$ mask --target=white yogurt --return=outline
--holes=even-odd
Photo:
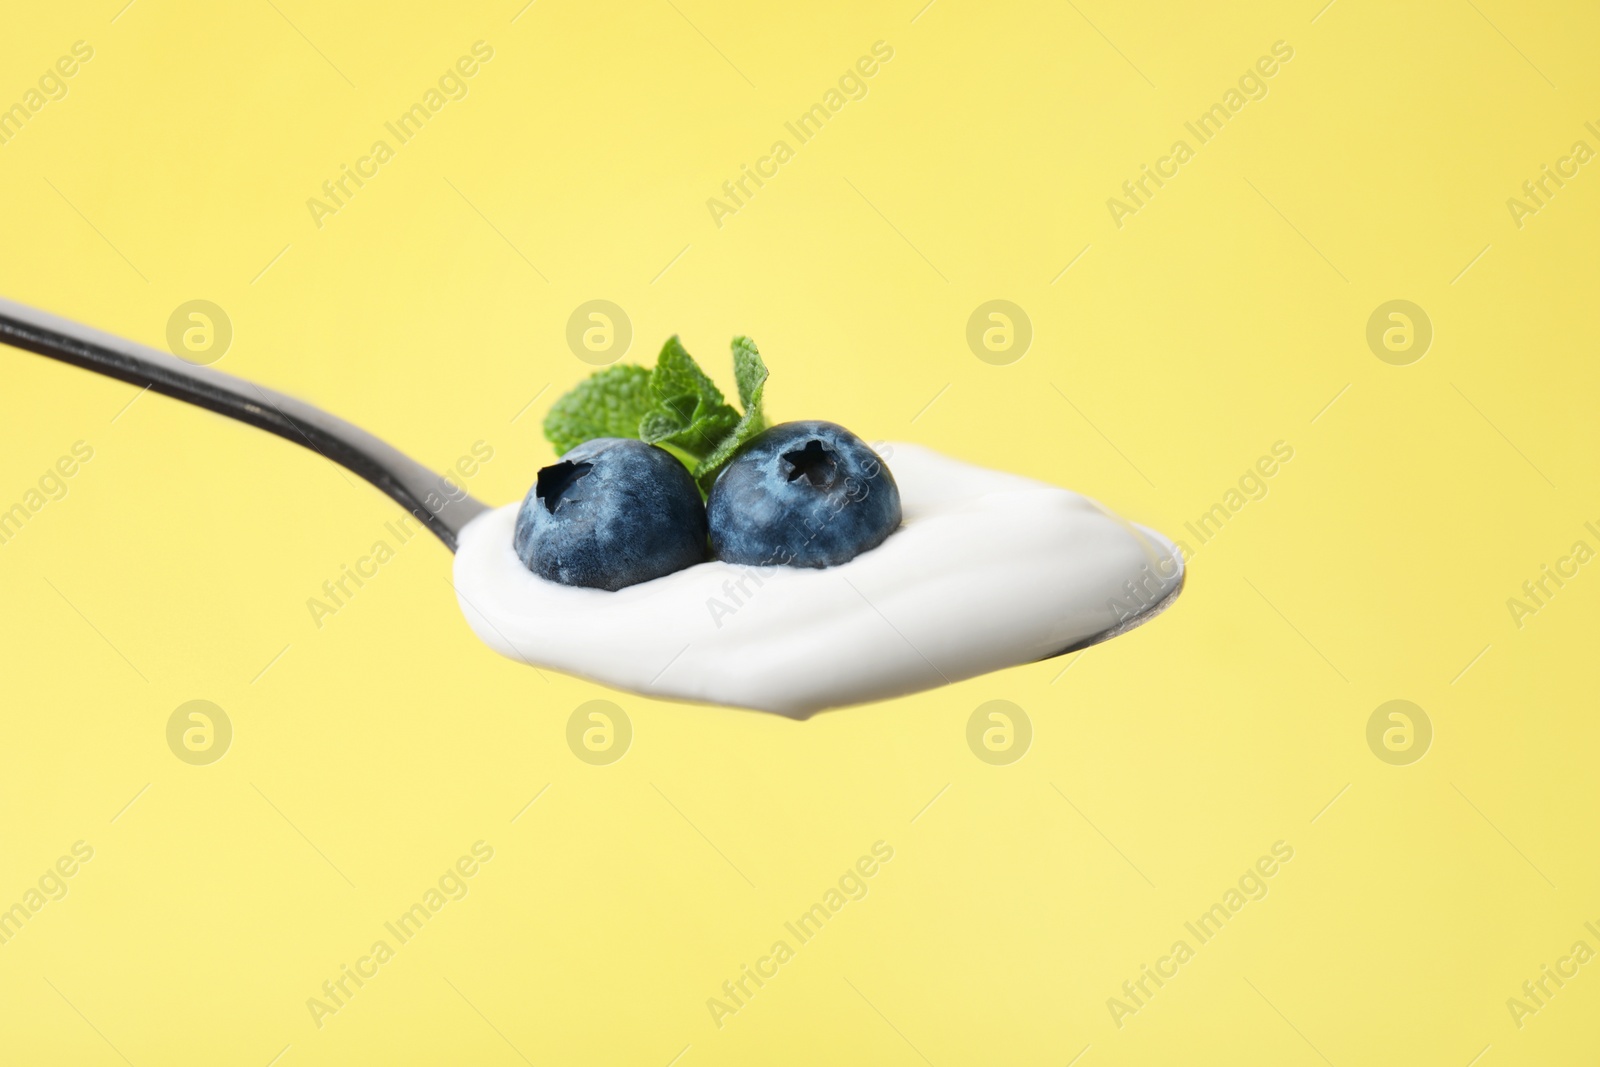
[[[464,615],[477,635],[502,655],[646,695],[757,709],[801,719],[823,709],[893,697],[1047,657],[1135,625],[1171,602],[1184,577],[1178,552],[1165,538],[1120,519],[1089,499],[1061,488],[956,461],[919,446],[898,443],[883,450],[902,497],[903,525],[880,546],[840,566],[819,570],[786,567],[752,568],[712,561],[614,592],[565,586],[539,578],[521,564],[511,546],[518,503],[485,512],[461,530],[453,580]]]

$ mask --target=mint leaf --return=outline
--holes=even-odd
[[[762,397],[769,372],[753,341],[746,336],[738,336],[732,342],[735,375],[744,414],[711,452],[705,455],[693,472],[703,492],[708,493],[717,474],[739,447],[765,429],[766,424],[762,408]]]
[[[664,345],[650,380],[650,387],[655,400],[654,409],[640,419],[639,437],[648,443],[673,446],[698,458],[716,450],[718,444],[739,422],[739,413],[726,403],[722,393],[683,347],[678,337],[673,335]]]
[[[652,388],[658,398],[664,401],[683,396],[691,396],[713,405],[724,404],[723,395],[712,380],[704,373],[682,344],[678,336],[674,335],[668,339],[661,350],[652,380]]]
[[[741,404],[748,416],[752,408],[759,409],[761,389],[768,376],[768,371],[752,339],[742,335],[734,338],[732,342],[735,376]]]
[[[638,428],[638,437],[647,443],[658,443],[664,441],[683,430],[688,422],[674,413],[670,414],[665,411],[650,411],[642,419]]]
[[[652,375],[646,368],[634,365],[620,365],[597,372],[557,400],[546,417],[543,426],[545,434],[559,455],[588,440],[600,437],[640,437],[640,421],[655,407],[655,397],[651,389]]]

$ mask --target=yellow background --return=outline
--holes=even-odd
[[[1593,314],[1600,172],[1592,162],[1519,230],[1505,202],[1600,122],[1592,5],[1474,0],[1196,5],[719,2],[366,4],[109,0],[11,10],[0,46],[0,104],[17,100],[78,39],[95,55],[0,153],[0,293],[160,347],[172,309],[198,297],[225,307],[236,335],[219,368],[323,404],[441,470],[481,439],[495,452],[468,488],[494,505],[520,497],[551,453],[537,427],[550,400],[591,370],[564,343],[568,314],[594,297],[626,308],[642,362],[674,331],[728,384],[727,339],[751,333],[771,364],[770,412],[821,418],[1075,488],[1177,538],[1279,440],[1295,455],[1195,558],[1178,607],[1144,629],[1088,652],[798,724],[762,714],[655,702],[496,658],[459,617],[444,549],[419,536],[318,630],[305,601],[382,536],[397,507],[306,449],[134,388],[15,351],[0,352],[0,507],[10,507],[79,439],[95,456],[0,552],[4,741],[0,746],[0,906],[10,905],[79,839],[95,856],[0,952],[5,1062],[83,1064],[616,1063],[620,1064],[1574,1064],[1600,1044],[1600,964],[1590,963],[1519,1029],[1505,1003],[1600,921],[1593,654],[1600,576],[1590,563],[1519,629],[1505,602],[1598,525]],[[739,1014],[715,1027],[706,1004],[879,839],[895,857]],[[479,39],[495,56],[339,213],[316,228],[305,204]],[[735,216],[715,226],[705,203],[881,39],[895,58]],[[305,1005],[480,838],[495,858],[320,1030]],[[1107,1003],[1280,839],[1295,858],[1139,1012],[1115,1026]],[[1281,39],[1295,57],[1121,229],[1105,203]],[[567,716],[594,697],[624,706],[635,738],[620,763],[589,767],[565,745]],[[220,763],[186,766],[165,745],[167,717],[192,698],[224,707],[236,734]],[[967,349],[967,316],[994,297],[1025,308],[1036,338],[1020,362],[993,367]],[[1387,766],[1366,747],[1368,716],[1396,697],[1424,708],[1436,735],[1420,763]],[[1391,367],[1366,346],[1367,317],[1391,298],[1417,302],[1436,331],[1425,359]],[[966,747],[967,717],[992,698],[1026,708],[1035,738],[1020,762],[990,767]]]

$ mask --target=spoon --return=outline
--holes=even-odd
[[[370,433],[312,405],[257,384],[4,298],[0,298],[0,342],[150,389],[255,426],[313,450],[367,480],[421,521],[454,553],[464,527],[491,508]],[[1187,577],[1181,571],[1176,582],[1157,600],[1109,627],[1042,658],[1066,655],[1109,640],[1154,618],[1173,604]],[[1143,542],[1148,540],[1124,520],[1118,519]],[[1155,552],[1147,544],[1146,553],[1154,560]]]
[[[461,528],[488,508],[485,504],[375,436],[312,405],[248,381],[0,297],[0,342],[115,378],[202,407],[275,434],[313,450],[367,480],[424,523],[454,553]]]

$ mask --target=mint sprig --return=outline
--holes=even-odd
[[[767,427],[761,404],[768,371],[753,341],[741,335],[732,342],[735,378],[743,414],[733,408],[675,335],[664,344],[653,371],[633,364],[608,368],[583,381],[555,402],[544,422],[545,435],[560,454],[596,437],[630,437],[669,448],[690,470],[703,493],[707,493],[720,469],[740,446]]]

